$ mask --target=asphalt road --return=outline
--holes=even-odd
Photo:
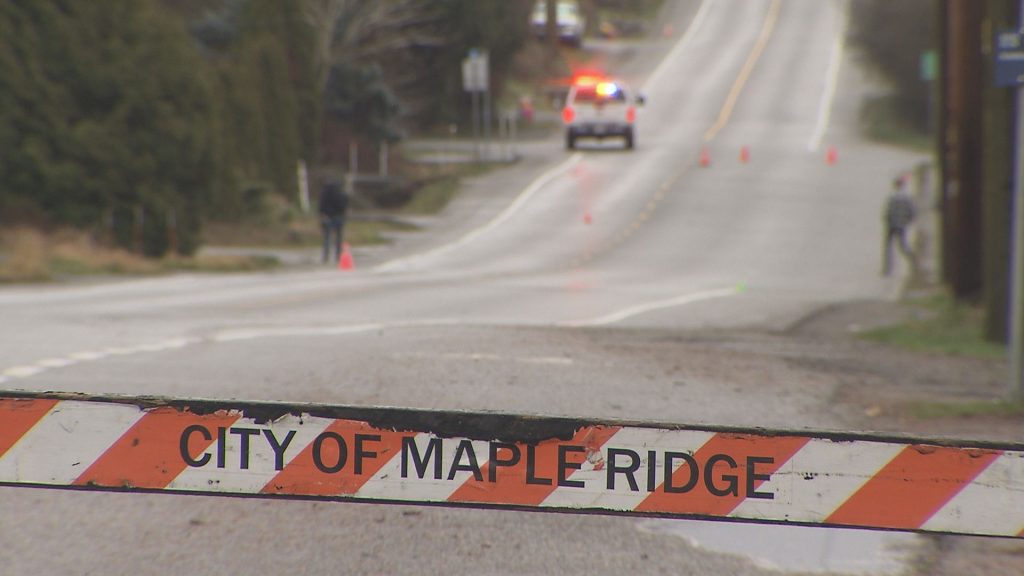
[[[640,113],[637,151],[618,150],[613,143],[584,144],[578,152],[564,152],[560,139],[531,145],[525,162],[470,182],[461,198],[416,243],[369,255],[356,272],[305,269],[237,276],[187,276],[69,286],[0,289],[0,386],[21,389],[468,409],[725,425],[842,428],[825,388],[775,373],[772,380],[787,383],[759,387],[757,366],[715,369],[722,357],[696,359],[682,354],[674,367],[672,333],[707,328],[783,328],[834,301],[893,298],[900,278],[879,278],[880,210],[892,176],[919,160],[913,155],[863,142],[856,131],[858,105],[868,91],[849,54],[839,58],[837,39],[842,35],[844,4],[839,0],[679,0],[665,14],[678,34],[640,46],[619,73],[643,89],[649,104]],[[679,532],[634,519],[210,498],[70,493],[0,488],[0,574],[651,573],[762,574],[772,572],[744,558],[685,546]],[[825,164],[826,148],[838,150],[835,166]],[[707,370],[687,373],[686,358]]]

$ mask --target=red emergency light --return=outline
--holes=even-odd
[[[572,84],[576,86],[594,86],[607,81],[606,75],[598,71],[585,71],[581,70],[574,73],[572,79]]]

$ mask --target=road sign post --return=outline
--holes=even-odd
[[[481,128],[489,147],[490,131],[490,110],[489,65],[489,52],[472,49],[462,63],[462,77],[464,91],[470,93],[472,105],[472,122],[477,160],[481,160],[480,145]],[[481,108],[481,98],[484,102]]]
[[[939,74],[939,62],[938,53],[934,50],[929,50],[922,53],[920,57],[919,71],[921,80],[928,84],[927,97],[927,126],[929,134],[934,134],[936,121],[935,114],[935,82],[938,78]]]
[[[997,86],[1016,88],[1016,110],[1015,165],[1012,220],[1013,242],[1011,249],[1009,341],[1010,379],[1009,391],[1012,398],[1021,398],[1024,394],[1024,87],[1024,10],[1024,0],[1020,2],[1020,30],[1000,32],[996,38],[996,60],[995,73]]]

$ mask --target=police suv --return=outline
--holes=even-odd
[[[575,149],[578,138],[594,138],[601,140],[608,138],[622,138],[627,149],[633,149],[635,145],[635,124],[638,106],[643,104],[644,100],[642,96],[632,94],[622,82],[606,79],[584,77],[576,80],[570,89],[562,113],[563,121],[566,128],[566,145],[568,149]]]

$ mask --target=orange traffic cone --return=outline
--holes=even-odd
[[[700,166],[705,167],[709,167],[711,163],[710,153],[708,151],[706,147],[702,147],[699,160]]]
[[[740,153],[740,163],[748,163],[750,160],[750,150],[748,146],[742,146]]]
[[[836,149],[834,146],[830,146],[827,151],[826,156],[826,163],[829,165],[833,165],[837,163],[838,159],[838,154]]]
[[[339,258],[338,269],[344,271],[349,271],[355,269],[354,259],[351,253],[348,242],[344,242],[342,246],[342,253]]]

